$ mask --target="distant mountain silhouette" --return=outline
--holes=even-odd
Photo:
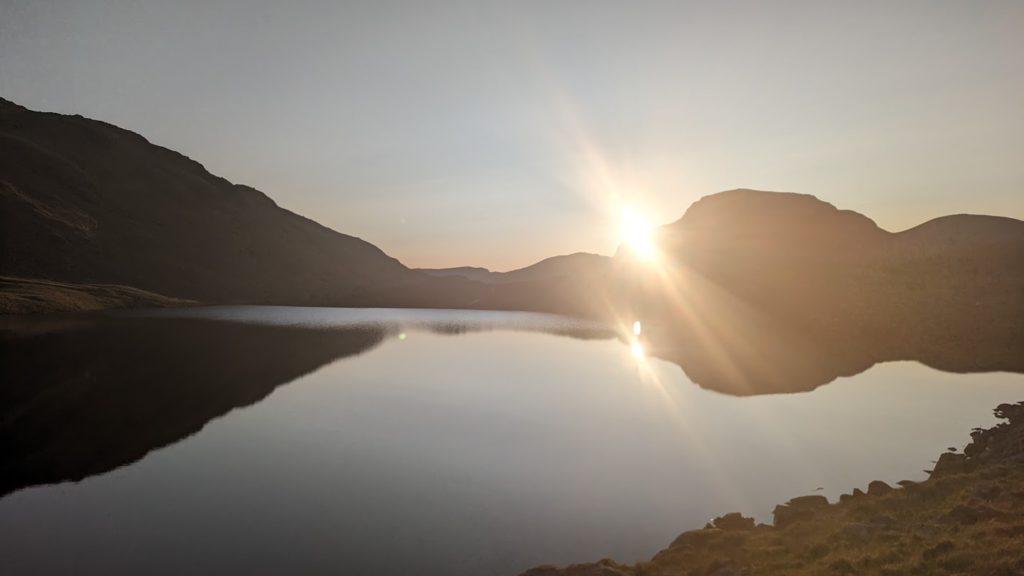
[[[495,272],[483,267],[461,266],[462,267],[442,268],[416,268],[417,271],[436,277],[457,277],[487,283],[503,283],[503,272]]]
[[[653,352],[681,364],[694,380],[731,393],[806,390],[884,360],[911,359],[950,371],[1024,370],[1024,222],[1007,218],[965,215],[947,216],[900,233],[889,233],[861,214],[840,210],[809,195],[735,190],[708,196],[693,204],[681,219],[657,230],[655,237],[661,256],[655,269],[622,250],[616,257],[618,302],[633,315],[650,321]]]
[[[438,277],[460,277],[476,281],[495,284],[505,284],[519,282],[544,281],[605,277],[611,272],[612,258],[596,254],[580,252],[572,254],[550,257],[526,267],[506,272],[496,272],[480,267],[461,267],[434,269],[420,268],[416,270]]]

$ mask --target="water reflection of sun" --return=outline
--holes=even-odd
[[[630,350],[633,356],[637,358],[641,358],[645,356],[645,351],[643,346],[640,342],[635,340],[631,344]]]

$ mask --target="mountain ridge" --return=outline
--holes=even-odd
[[[593,274],[600,271],[590,270],[591,266],[599,268],[610,266],[612,257],[586,252],[576,252],[570,254],[551,256],[524,267],[503,272],[492,271],[484,267],[465,266],[448,268],[420,268],[414,269],[438,277],[458,276],[477,281],[502,284],[571,276],[576,273]]]
[[[77,116],[33,111],[4,99],[0,107],[0,203],[4,226],[0,268],[5,275],[68,282],[120,284],[174,297],[213,302],[400,304],[423,302],[412,292],[435,289],[439,303],[456,304],[478,298],[471,285],[460,286],[463,296],[452,295],[450,282],[439,283],[411,270],[366,240],[336,231],[277,205],[269,196],[249,186],[232,183],[207,171],[202,164],[184,155],[152,143],[139,134],[102,122]]]

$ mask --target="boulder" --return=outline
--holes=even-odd
[[[712,520],[712,527],[727,531],[746,531],[755,529],[755,522],[753,518],[745,517],[739,513],[733,512],[716,518]]]
[[[686,547],[705,547],[711,542],[716,540],[725,532],[721,529],[717,528],[704,528],[706,529],[688,531],[681,534],[670,544],[669,548]]]
[[[788,501],[787,505],[795,508],[810,509],[814,509],[827,507],[829,503],[826,497],[821,495],[808,495],[794,498]]]
[[[867,493],[870,496],[881,496],[892,492],[894,489],[889,485],[882,481],[876,480],[869,483]]]
[[[827,508],[829,505],[827,498],[820,495],[812,495],[808,496],[803,496],[792,499],[784,505],[776,506],[773,512],[774,523],[776,527],[782,528],[791,524],[813,518],[817,512]]]
[[[521,574],[521,576],[629,576],[626,572],[620,569],[618,565],[613,561],[606,559],[596,563],[576,564],[563,568],[547,565],[536,567],[529,570]]]
[[[966,471],[967,463],[967,456],[964,454],[960,454],[949,452],[941,454],[931,474],[932,477],[942,476],[942,475],[962,473]]]

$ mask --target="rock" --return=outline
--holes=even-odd
[[[712,522],[713,527],[726,531],[742,531],[753,530],[755,526],[754,518],[744,517],[740,513],[734,512],[715,518]]]
[[[914,495],[919,495],[925,492],[921,483],[909,480],[900,480],[897,484],[902,488],[909,494]]]
[[[628,576],[628,574],[619,568],[615,562],[605,559],[596,563],[576,564],[563,568],[559,568],[554,566],[546,565],[533,568],[521,574],[521,576]]]
[[[1024,421],[1024,402],[1016,404],[1001,404],[994,411],[997,418],[1008,419],[1010,423],[1003,423],[989,429],[975,428],[971,434],[972,441],[963,451],[973,462],[978,460],[1016,462],[1024,460],[1024,431],[1016,423]]]
[[[980,456],[985,450],[988,438],[983,435],[984,429],[975,429],[971,434],[972,442],[964,448],[963,453],[967,456],[972,458]]]
[[[694,530],[686,532],[680,535],[670,544],[669,548],[674,548],[682,546],[691,547],[701,547],[706,546],[711,542],[718,539],[724,532],[723,530],[716,528],[705,529],[699,530]]]
[[[869,483],[867,493],[870,496],[881,496],[892,492],[894,489],[889,485],[882,481],[876,480]]]
[[[563,576],[566,572],[562,569],[549,565],[543,565],[528,570],[519,576]]]
[[[1002,419],[1007,419],[1012,423],[1019,419],[1024,421],[1024,402],[1012,404],[1005,403],[998,406],[993,412],[996,417]]]
[[[776,527],[784,527],[793,523],[813,518],[817,512],[828,507],[829,503],[826,497],[819,495],[812,495],[808,496],[803,496],[792,499],[784,505],[776,506],[773,512],[774,523]]]
[[[802,496],[791,499],[787,503],[788,506],[799,508],[820,508],[827,507],[829,503],[826,497],[821,495],[809,495],[807,496]]]
[[[967,457],[965,454],[960,454],[949,452],[941,454],[931,474],[932,477],[943,476],[941,475],[962,473],[966,471]]]

